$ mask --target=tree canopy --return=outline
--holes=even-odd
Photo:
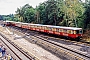
[[[45,1],[41,3],[37,6],[35,7],[37,8],[34,8],[28,4],[25,4],[24,6],[17,8],[16,12],[17,13],[13,15],[11,14],[7,16],[0,16],[0,19],[6,19],[11,20],[24,22],[29,23],[36,23],[40,24],[55,25],[65,26],[72,27],[79,27],[83,28],[87,29],[85,28],[90,28],[90,19],[89,21],[90,17],[90,0],[85,0],[85,2],[84,2],[81,0],[49,0]]]

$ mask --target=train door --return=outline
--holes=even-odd
[[[48,27],[49,33],[53,34],[52,27]]]
[[[55,30],[54,28],[55,34],[60,35],[60,31],[59,33],[60,29],[59,28],[55,28]]]

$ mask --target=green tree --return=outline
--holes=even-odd
[[[57,25],[57,12],[58,10],[57,5],[57,1],[55,0],[48,0],[47,2],[46,0],[45,12],[47,16],[46,17],[47,21],[45,22],[49,22],[47,24],[53,25]]]
[[[85,13],[85,17],[84,24],[85,22],[84,26],[85,30],[86,28],[90,28],[90,0],[87,0],[85,3],[85,7],[86,9],[84,15]]]
[[[35,17],[35,9],[33,8],[30,8],[26,9],[26,10],[24,14],[24,16],[25,22],[30,23],[34,22],[35,20],[34,15]]]
[[[34,11],[33,7],[28,4],[25,4],[25,5],[19,8],[17,8],[16,15],[21,22],[32,22],[30,20],[32,20],[32,19],[30,19],[30,16],[32,17],[32,12],[34,14],[33,10]],[[31,15],[30,15],[31,14]]]
[[[64,7],[65,17],[67,27],[68,26],[78,27],[78,23],[77,22],[79,21],[76,20],[77,18],[81,13],[82,16],[84,12],[83,5],[78,1],[80,0],[65,0],[64,5],[65,9]]]
[[[16,9],[18,10],[14,12],[16,12],[16,15],[19,21],[20,19],[21,23],[24,19],[23,18],[23,12],[21,7]]]

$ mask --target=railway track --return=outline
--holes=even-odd
[[[83,56],[82,58],[78,56],[74,55],[75,57],[74,57],[75,60],[75,58],[78,59],[78,60],[81,59],[81,60],[85,60],[86,58],[90,58],[90,56],[88,56],[85,54],[82,53],[83,52],[75,51],[76,50],[71,49],[59,44],[57,44],[58,43],[53,42],[38,36],[38,35],[33,35],[34,37],[38,38],[44,41],[42,42],[42,44],[45,44],[45,43],[43,43],[45,41],[45,42],[48,42],[48,44],[47,45],[52,45],[52,44],[55,45],[54,47],[56,46],[55,50],[56,49],[56,51],[53,52],[55,52],[58,51],[58,48],[60,50],[59,47],[66,49],[67,50],[74,52],[76,54]],[[36,44],[38,44],[38,41],[35,42]],[[66,52],[66,54],[71,52]],[[83,58],[83,57],[85,57]],[[65,52],[64,53],[65,53]],[[73,55],[73,54],[72,54]],[[84,58],[85,58],[85,59]]]
[[[55,42],[49,41],[50,39],[45,39],[45,38],[42,38],[43,36],[40,37],[40,36],[34,34],[31,34],[31,33],[29,34],[27,33],[26,35],[28,36],[30,36],[30,38],[29,39],[31,39],[32,38],[32,41],[34,41],[35,43],[39,45],[42,45],[44,48],[49,48],[48,50],[52,51],[52,48],[55,48],[53,49],[54,52],[52,52],[59,55],[59,53],[65,54],[64,55],[70,55],[70,56],[66,56],[67,58],[72,60],[72,59],[74,60],[77,59],[77,60],[85,60],[90,58],[90,56],[87,56],[86,54],[82,54],[81,52],[78,52],[72,49],[66,48],[65,46],[58,45],[60,44],[54,43]],[[37,41],[37,40],[34,40],[34,36],[35,38],[41,39]],[[68,50],[72,52],[72,54],[70,52],[66,52],[66,50]],[[21,31],[21,32],[23,32],[23,33],[26,32],[26,30],[25,31]],[[72,55],[73,57],[70,57]],[[32,35],[33,37],[31,37]],[[47,47],[46,45],[48,45]],[[53,45],[53,47],[51,47]],[[65,49],[64,51],[63,49]],[[63,53],[61,51],[63,51]],[[70,58],[67,57],[70,57]],[[41,40],[43,40],[41,41]],[[62,47],[60,48],[60,47]],[[62,48],[64,48],[62,49]],[[20,31],[20,30],[19,30]],[[51,49],[50,48],[51,48]],[[78,55],[78,56],[77,56]],[[65,57],[64,57],[65,58]]]
[[[14,44],[14,42],[12,42],[2,34],[0,33],[1,36],[0,36],[0,40],[10,49],[10,51],[12,51],[13,54],[14,54],[16,57],[13,57],[14,58],[14,60],[25,60],[26,59],[26,60],[36,60],[32,57],[27,52],[24,51],[16,45]],[[17,58],[16,58],[17,57]]]
[[[59,37],[54,37],[54,35],[51,36],[49,33],[49,35],[44,33],[44,34],[38,32],[32,31],[26,29],[17,28],[16,26],[14,29],[18,30],[19,29],[19,32],[21,32],[25,34],[26,32],[27,34],[26,33],[27,37],[29,35],[33,35],[33,37],[36,33],[38,37],[39,35],[42,39],[43,38],[57,42],[61,41],[60,40],[65,42],[69,42],[67,43],[71,42],[71,44],[76,43],[76,45],[79,44],[84,44],[86,46],[90,46],[90,42],[86,42],[85,40],[81,40],[77,42],[78,41],[73,40],[63,39],[58,36]],[[55,36],[56,36],[56,35],[55,34]]]

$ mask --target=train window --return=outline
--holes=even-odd
[[[37,26],[34,27],[37,28]]]
[[[47,29],[48,31],[48,26]]]
[[[52,31],[52,28],[50,28],[48,29]]]
[[[48,26],[47,29],[48,30],[49,30]]]
[[[59,29],[56,29],[56,32],[59,32]]]
[[[76,34],[79,34],[79,30],[76,30]]]
[[[34,26],[31,27],[34,28]]]
[[[39,29],[39,26],[36,27]]]
[[[47,29],[45,26],[45,31]]]
[[[32,26],[31,25],[31,27],[32,27]]]
[[[43,31],[44,29],[44,27],[42,26]]]
[[[74,34],[74,32],[75,31],[71,30],[71,34]]]
[[[50,30],[49,26],[48,29],[49,30]]]
[[[76,31],[74,31],[74,34],[76,34]]]
[[[38,26],[35,27],[38,28]]]
[[[48,29],[48,27],[44,27],[46,28],[47,31]]]
[[[43,26],[40,28],[43,29]]]
[[[79,30],[79,33],[82,34],[82,30]]]
[[[67,30],[64,29],[64,33],[67,33]]]
[[[60,28],[59,31],[60,33]]]
[[[52,28],[50,27],[48,27],[48,30],[52,31]]]
[[[44,27],[44,31],[46,29],[45,25]]]
[[[45,30],[45,27],[42,28]]]
[[[71,30],[67,30],[67,33],[71,34]]]
[[[56,31],[56,28],[52,28],[52,31]]]
[[[76,30],[76,34],[82,34],[82,30]]]
[[[62,29],[59,29],[59,32],[62,32]]]
[[[42,30],[42,25],[41,28]]]
[[[41,26],[38,28],[41,29]]]
[[[39,26],[36,26],[37,29]]]
[[[40,26],[38,26],[38,29],[40,29]]]

